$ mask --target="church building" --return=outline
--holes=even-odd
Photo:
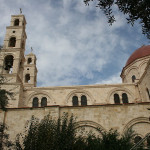
[[[143,46],[134,51],[127,61],[121,73],[122,83],[118,84],[107,84],[85,85],[74,86],[36,87],[37,79],[36,55],[32,53],[25,55],[25,48],[27,36],[25,31],[26,27],[26,20],[24,15],[20,14],[21,15],[12,15],[10,25],[6,27],[6,32],[2,49],[0,51],[0,75],[5,78],[5,82],[1,85],[1,89],[5,89],[13,93],[13,99],[10,98],[9,103],[7,106],[7,111],[2,111],[0,108],[0,122],[5,123],[8,127],[8,133],[11,140],[14,140],[17,134],[22,132],[24,129],[26,121],[30,119],[32,115],[40,119],[49,114],[55,118],[62,116],[66,111],[69,115],[73,114],[77,119],[77,128],[83,127],[87,130],[96,130],[97,126],[106,131],[108,131],[112,128],[117,130],[122,134],[126,132],[131,127],[138,134],[135,138],[135,142],[140,139],[145,137],[150,131],[150,45]]]

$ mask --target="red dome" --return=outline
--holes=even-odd
[[[143,46],[132,53],[132,54],[127,61],[125,66],[129,65],[131,63],[137,59],[150,55],[150,45],[146,45],[148,46]]]

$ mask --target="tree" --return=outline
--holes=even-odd
[[[142,27],[142,33],[147,36],[148,39],[150,39],[150,0],[97,0],[98,2],[96,7],[98,7],[103,11],[106,16],[108,20],[108,23],[111,25],[116,21],[113,12],[113,6],[117,6],[118,7],[118,11],[122,12],[123,14],[127,16],[127,23],[131,23],[132,27],[134,24],[134,22],[138,20]],[[89,2],[94,0],[84,0],[85,4],[88,5],[89,5]]]
[[[76,121],[73,116],[69,117],[68,118],[68,114],[64,114],[61,118],[55,119],[51,119],[53,118],[49,115],[45,116],[41,121],[33,116],[32,116],[31,120],[28,121],[26,126],[25,128],[25,132],[18,134],[16,138],[16,147],[14,147],[18,150],[107,150],[112,150],[116,149],[121,150],[129,150],[133,145],[132,140],[133,136],[133,132],[128,132],[124,135],[121,136],[116,130],[112,130],[112,129],[107,132],[102,131],[101,129],[96,129],[99,133],[98,137],[91,131],[87,133],[86,137],[82,135],[86,135],[79,132],[76,128]]]
[[[7,147],[8,150],[11,150],[13,145],[13,143],[9,140],[9,136],[6,132],[6,129],[7,131],[8,127],[2,123],[0,123],[0,150],[2,150]]]
[[[6,107],[8,103],[9,98],[11,97],[13,100],[13,93],[4,89],[1,88],[1,85],[4,83],[5,79],[3,76],[0,76],[0,108],[5,111],[6,109]]]

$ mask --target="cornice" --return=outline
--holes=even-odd
[[[30,91],[34,91],[45,90],[56,90],[71,89],[79,89],[79,90],[91,88],[105,88],[116,87],[120,87],[121,88],[125,86],[135,86],[135,84],[131,83],[124,83],[120,84],[106,84],[92,85],[79,85],[75,86],[77,85],[73,86],[61,86],[47,87],[30,87],[32,88],[26,90]]]

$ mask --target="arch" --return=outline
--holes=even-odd
[[[138,67],[134,66],[130,66],[127,71],[126,74],[127,76],[132,70],[136,70],[138,74]]]
[[[30,81],[30,74],[26,74],[25,77],[25,83],[29,83]]]
[[[120,104],[120,98],[118,94],[116,92],[114,95],[114,103],[116,104]]]
[[[74,90],[72,91],[67,95],[66,100],[66,105],[69,101],[71,97],[72,98],[75,94],[76,93],[82,93],[80,94],[85,95],[89,97],[91,102],[92,103],[96,102],[95,101],[91,93],[87,91],[83,90]]]
[[[72,99],[72,105],[74,106],[78,106],[78,97],[77,96],[73,96]]]
[[[148,63],[149,57],[148,59],[144,61],[139,65],[140,71],[141,71],[146,68],[146,67]],[[143,73],[144,73],[144,72],[143,71]]]
[[[31,93],[27,98],[26,101],[26,105],[27,107],[30,103],[31,106],[31,102],[33,98],[33,97],[37,97],[39,95],[43,95],[45,96],[42,96],[47,98],[47,105],[49,100],[51,102],[54,104],[56,103],[52,96],[50,95],[48,95],[50,94],[44,91],[41,91],[39,88],[39,92],[37,89],[36,92]]]
[[[86,106],[87,104],[87,97],[84,95],[82,95],[81,98],[81,106]]]
[[[138,67],[132,66],[130,67],[129,67],[125,75],[127,82],[132,82],[130,83],[134,82],[132,80],[132,76],[135,75],[137,80],[138,78],[139,80],[140,74]]]
[[[5,55],[4,62],[4,69],[8,71],[8,73],[12,73],[13,64],[14,58],[12,55],[7,55],[6,57]]]
[[[132,83],[134,83],[136,79],[136,76],[134,74],[132,77]]]
[[[27,60],[27,63],[30,64],[32,63],[32,58],[30,56]]]
[[[7,46],[11,47],[15,47],[16,45],[16,37],[11,37],[9,40],[9,45]]]
[[[14,26],[19,26],[19,19],[15,19],[14,22]]]
[[[126,93],[131,96],[132,99],[134,99],[134,95],[129,89],[122,87],[120,88],[115,88],[111,90],[110,91],[107,96],[107,101],[109,104],[111,96],[114,95],[114,94],[119,92],[120,91],[124,93]]]
[[[98,129],[102,130],[100,131],[105,131],[106,133],[106,129],[104,127],[97,123],[93,121],[85,120],[83,121],[76,122],[75,127],[75,129],[82,127],[86,127],[84,126],[89,127],[91,127],[97,130]]]
[[[39,103],[38,101],[40,100],[36,97],[34,97],[32,103],[32,107],[38,107]]]
[[[46,97],[42,97],[41,101],[41,105],[42,107],[47,106],[47,98]]]
[[[124,104],[128,103],[128,97],[126,93],[123,93],[122,96],[122,101]]]
[[[141,123],[146,123],[150,125],[150,122],[148,117],[140,117],[133,119],[126,124],[123,130],[123,133],[125,133],[135,125]]]

